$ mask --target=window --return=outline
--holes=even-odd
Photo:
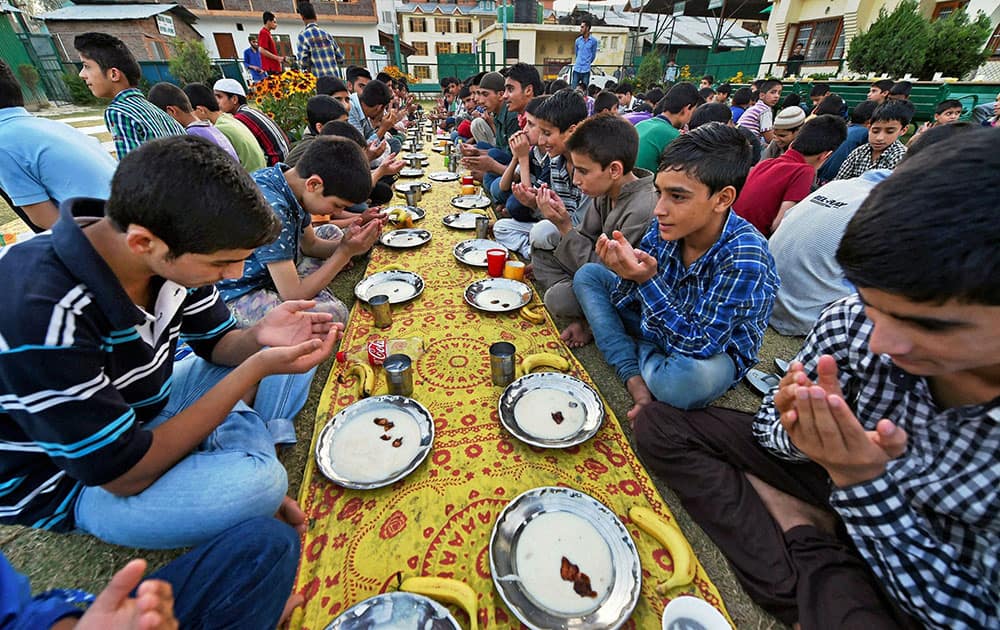
[[[435,18],[435,31],[442,33],[451,33],[451,20],[448,18]]]
[[[932,16],[932,21],[946,18],[954,12],[966,7],[968,0],[951,0],[953,1],[938,2],[935,6]]]
[[[437,42],[435,48],[437,55],[446,54],[451,54],[451,46],[450,42]]]
[[[409,28],[411,32],[426,32],[426,22],[425,18],[409,18]]]
[[[429,80],[431,76],[430,73],[430,67],[425,65],[418,65],[413,67],[414,76],[421,80]]]
[[[457,52],[460,54],[472,54],[472,44],[467,42],[461,42],[457,44]]]
[[[225,8],[224,4],[222,0],[206,0],[206,8],[209,10],[224,10]]]
[[[421,41],[413,41],[412,44],[415,50],[415,54],[421,56],[428,56],[428,46],[427,42]]]
[[[996,57],[1000,57],[1000,25],[998,25],[990,39],[987,45],[987,50],[991,51],[991,56]]]
[[[472,34],[472,23],[470,19],[456,19],[455,25],[457,33],[463,33]]]
[[[842,27],[842,17],[837,19],[814,22],[804,22],[797,25],[796,33],[789,48],[790,51],[798,44],[803,44],[806,62],[813,62],[840,59],[844,52],[844,35]]]
[[[286,57],[291,57],[295,55],[292,47],[291,40],[289,35],[276,34],[272,32],[272,33],[279,56]]]
[[[520,57],[519,50],[519,46],[520,42],[515,40],[507,40],[506,45],[506,53],[507,59],[517,59]]]

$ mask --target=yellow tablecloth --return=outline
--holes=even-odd
[[[455,211],[449,200],[458,193],[458,183],[435,183],[421,203],[428,216],[416,225],[433,233],[431,242],[419,248],[404,250],[375,246],[367,272],[371,274],[394,264],[420,274],[427,284],[422,296],[407,304],[394,307],[392,327],[385,331],[374,328],[370,311],[359,302],[352,311],[341,348],[350,353],[363,353],[369,337],[422,337],[426,351],[414,364],[414,397],[428,408],[434,418],[436,435],[430,455],[415,472],[390,487],[369,491],[346,490],[326,480],[310,458],[299,500],[309,519],[296,590],[306,597],[306,605],[293,616],[292,627],[319,630],[355,602],[396,587],[399,576],[430,575],[462,579],[478,591],[481,628],[517,628],[522,626],[494,591],[489,568],[489,538],[496,517],[514,497],[533,487],[561,485],[584,491],[611,508],[627,526],[637,544],[643,569],[642,597],[625,628],[657,628],[666,599],[656,594],[655,585],[672,573],[671,556],[627,519],[628,508],[637,504],[650,507],[667,519],[673,518],[632,449],[610,409],[600,432],[585,444],[559,451],[528,447],[505,432],[498,422],[497,403],[501,390],[491,384],[488,347],[497,340],[513,342],[520,357],[542,351],[558,353],[571,361],[571,373],[593,385],[588,375],[561,341],[554,323],[532,324],[514,313],[497,315],[474,310],[463,301],[464,288],[487,273],[457,262],[451,251],[456,243],[475,236],[473,232],[452,230],[442,225],[442,217]],[[321,396],[311,452],[321,428],[335,413],[356,401],[357,385],[337,383],[340,366],[335,366]],[[720,595],[699,564],[696,580],[689,590],[725,612]],[[442,169],[441,156],[424,147],[432,159],[428,172]],[[385,380],[380,374],[380,391],[385,392]],[[456,611],[461,624],[468,621]]]

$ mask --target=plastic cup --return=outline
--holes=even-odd
[[[514,260],[508,260],[505,264],[503,272],[503,277],[518,281],[523,281],[525,270],[525,264],[522,262]]]
[[[471,184],[463,184],[461,187],[461,191],[463,195],[472,195],[475,193],[476,189],[475,185]]]
[[[507,257],[507,252],[502,249],[495,249],[488,249],[486,253],[487,257],[487,268],[488,274],[492,277],[501,277],[503,273]]]
[[[463,186],[468,185],[473,185],[474,183],[474,178],[470,175],[463,175],[461,179],[461,183]]]

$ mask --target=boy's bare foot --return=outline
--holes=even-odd
[[[301,534],[305,533],[307,528],[306,523],[306,516],[295,500],[287,496],[283,499],[275,516],[278,519],[294,528]]]
[[[653,397],[644,380],[639,374],[628,379],[625,385],[634,402],[634,406],[627,412],[627,417],[629,421],[630,425],[634,424],[635,419],[643,407],[653,401]]]
[[[279,629],[288,627],[287,625],[294,609],[302,605],[305,601],[303,595],[296,593],[292,593],[286,603],[283,611],[277,625]]]
[[[744,474],[749,481],[771,515],[785,533],[795,527],[806,525],[812,526],[828,534],[834,534],[836,520],[832,513],[807,503],[793,496],[779,490],[753,475],[745,472]]]
[[[593,334],[586,322],[578,320],[569,324],[560,335],[561,340],[565,342],[568,347],[573,348],[580,348],[590,343],[593,339]]]

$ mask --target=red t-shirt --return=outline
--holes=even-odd
[[[772,225],[779,212],[782,203],[788,201],[797,203],[809,195],[816,173],[815,169],[805,161],[804,156],[790,147],[784,154],[776,158],[762,161],[751,169],[746,182],[733,207],[736,213],[751,223],[765,236],[770,236]]]
[[[276,55],[278,54],[275,42],[269,29],[262,27],[259,33],[258,42],[261,50],[266,50]],[[280,73],[282,69],[281,63],[262,54],[261,55],[261,66],[264,71],[270,73]]]

